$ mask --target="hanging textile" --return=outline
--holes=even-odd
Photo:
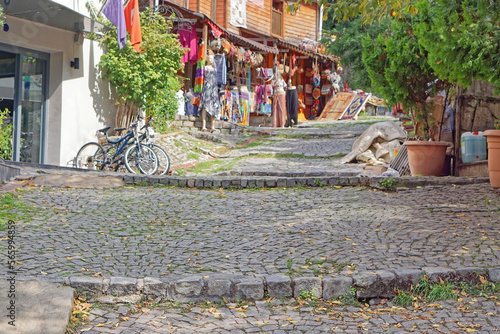
[[[240,93],[240,101],[239,99],[240,105],[240,112],[241,118],[240,116],[240,121],[236,123],[243,125],[248,125],[249,116],[250,110],[250,101],[249,96],[248,89],[244,90],[243,89],[247,87],[242,87],[241,86],[242,90]]]
[[[298,93],[296,88],[289,88],[286,92],[286,102],[287,116],[286,127],[292,127],[292,125],[298,125]]]
[[[231,101],[231,94],[229,90],[225,90],[222,95],[221,100],[222,108],[221,119],[225,121],[227,121],[231,119],[231,106],[232,108]]]
[[[224,32],[220,29],[214,24],[211,21],[207,20],[206,21],[210,27],[212,32],[212,35],[217,39],[221,38],[220,37],[223,33]]]
[[[235,123],[241,123],[242,121],[239,102],[239,92],[237,88],[233,88],[230,92],[230,101],[229,99],[230,107],[230,120]]]
[[[229,23],[234,26],[237,27],[242,27],[246,28],[246,0],[230,0],[230,14]]]
[[[281,93],[275,93],[273,97],[272,110],[272,121],[273,127],[284,127],[286,123],[286,96],[284,92],[279,92]]]
[[[227,74],[226,59],[224,55],[215,55],[214,59],[214,63],[217,74],[217,84],[220,85],[226,85],[227,79]]]
[[[191,116],[190,115],[196,116],[198,113],[198,106],[193,104],[194,94],[193,89],[191,89],[184,95],[185,105],[185,115]]]
[[[102,13],[110,20],[112,24],[116,26],[117,30],[117,39],[120,50],[125,46],[127,42],[126,37],[127,39],[127,30],[125,17],[125,13],[123,9],[123,0],[110,0],[106,5]]]
[[[197,36],[196,29],[194,25],[190,25],[190,26],[183,29],[179,31],[178,38],[181,44],[184,48],[188,48],[185,53],[181,60],[182,63],[186,63],[189,62],[194,65],[198,59],[198,55]]]
[[[220,101],[215,68],[212,66],[205,66],[205,74],[202,94],[200,108],[205,108],[208,114],[215,119],[220,119],[221,109]]]
[[[202,59],[198,60],[195,76],[194,97],[192,104],[198,106],[200,105],[200,101],[203,90],[204,79],[204,75],[205,61]]]
[[[124,10],[127,30],[130,35],[130,40],[133,48],[139,53],[141,53],[142,34],[141,29],[140,17],[139,12],[139,5],[138,0],[130,0],[126,6]]]

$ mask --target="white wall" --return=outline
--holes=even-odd
[[[9,32],[0,32],[0,43],[4,43],[50,54],[49,85],[48,91],[47,148],[47,155],[46,164],[69,165],[79,149],[86,141],[96,141],[96,130],[107,125],[114,126],[115,101],[110,99],[109,84],[100,82],[97,66],[103,51],[98,44],[87,39],[80,45],[74,43],[74,33],[60,29],[50,27],[8,16],[7,20],[10,27]],[[70,61],[76,57],[80,59],[80,69],[76,70],[70,67]]]
[[[84,15],[89,16],[89,12],[86,8],[86,4],[87,2],[94,3],[94,5],[99,6],[100,6],[98,0],[91,1],[85,0],[51,0],[64,6],[72,9]]]

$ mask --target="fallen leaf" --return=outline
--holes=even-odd
[[[108,322],[104,323],[100,323],[95,326],[96,327],[102,327],[106,325],[111,323],[112,322]]]

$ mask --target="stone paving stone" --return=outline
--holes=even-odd
[[[125,295],[132,294],[137,292],[137,279],[133,278],[117,277],[112,277],[108,286],[107,293],[113,295]]]

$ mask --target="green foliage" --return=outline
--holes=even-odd
[[[385,178],[380,180],[379,182],[383,189],[390,190],[394,190],[397,184],[396,179],[395,181],[394,177],[389,177],[391,178]]]
[[[328,17],[334,20],[341,21],[345,21],[353,18],[360,17],[364,23],[371,23],[375,21],[380,21],[388,17],[401,17],[407,13],[415,14],[417,10],[415,6],[411,4],[411,0],[338,0],[334,1],[322,0],[318,0],[318,4],[324,6],[324,19]],[[306,3],[310,3],[312,0],[301,0]]]
[[[402,103],[404,109],[411,110],[414,123],[422,121],[424,138],[428,138],[433,122],[431,111],[433,107],[426,103],[427,99],[433,97],[440,91],[449,87],[449,83],[438,78],[427,61],[428,51],[422,47],[413,31],[413,27],[425,18],[420,15],[414,15],[406,14],[404,18],[394,21],[391,26],[391,30],[385,35],[379,35],[375,40],[369,36],[363,38],[363,61],[366,66],[375,91],[381,95],[391,104]]]
[[[0,158],[7,160],[12,160],[12,143],[13,125],[12,123],[4,124],[4,120],[8,117],[9,112],[7,108],[3,111],[0,110]]]
[[[495,84],[495,91],[500,91],[500,2],[487,0],[424,0],[417,3],[419,12],[418,16],[426,18],[415,24],[415,34],[418,38],[420,44],[427,50],[428,63],[438,76],[457,83],[465,87],[470,86],[473,81],[485,81]]]
[[[174,95],[180,89],[180,83],[176,73],[182,69],[181,60],[184,50],[177,39],[177,35],[168,33],[172,26],[170,20],[166,20],[158,13],[149,10],[141,13],[142,45],[141,44],[142,53],[137,53],[131,46],[129,41],[123,49],[119,49],[115,30],[108,31],[105,36],[101,39],[101,43],[106,47],[107,51],[102,57],[99,65],[103,72],[103,77],[109,80],[111,85],[115,87],[121,103],[128,101],[133,102],[136,107],[141,108],[149,114],[155,115],[157,127],[164,127],[167,119],[173,119],[177,106],[177,100]]]
[[[301,291],[298,298],[299,298],[306,301],[313,301],[317,299],[315,295],[315,294],[314,290],[311,289],[310,291],[302,290]]]
[[[495,129],[500,130],[500,116],[499,114],[498,121],[498,122],[494,124]]]
[[[396,296],[393,300],[394,303],[403,306],[408,306],[415,302],[421,301],[424,302],[432,302],[450,299],[458,299],[457,293],[458,291],[456,285],[450,282],[441,281],[438,283],[433,283],[428,281],[427,277],[424,277],[417,285],[412,287],[409,291],[404,291],[398,290]]]
[[[373,91],[366,67],[362,60],[362,53],[363,49],[361,36],[369,36],[374,39],[380,34],[386,31],[389,27],[389,20],[383,20],[381,23],[375,22],[369,25],[363,24],[362,19],[359,17],[355,19],[336,23],[332,30],[325,33],[328,35],[336,35],[335,41],[325,40],[324,42],[329,52],[342,58],[343,71],[342,80],[347,83],[350,88],[359,89],[369,92]]]

